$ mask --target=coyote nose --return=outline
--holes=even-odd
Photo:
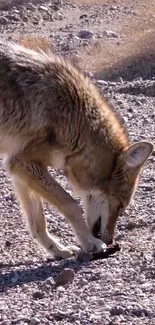
[[[101,216],[100,216],[93,226],[92,231],[93,236],[100,239],[101,237]]]

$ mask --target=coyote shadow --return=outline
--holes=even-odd
[[[2,264],[0,265],[0,269],[1,271],[4,267],[6,269],[5,273],[1,274],[0,275],[0,292],[4,292],[8,290],[7,289],[11,287],[22,286],[23,284],[27,284],[32,282],[45,281],[48,277],[52,277],[56,279],[60,272],[65,268],[71,268],[74,270],[75,274],[79,272],[82,268],[87,268],[91,267],[94,262],[95,261],[78,261],[74,259],[64,260],[58,261],[60,262],[50,259],[48,259],[40,265],[39,266],[35,266],[35,263],[28,266],[25,270],[19,268],[27,265],[23,262],[19,263],[15,264],[16,265],[10,263],[6,264]],[[96,261],[104,264],[104,259],[100,260]],[[16,267],[16,270],[10,270],[8,269],[13,268]],[[114,258],[118,255],[114,256],[110,256],[110,258]],[[19,267],[18,271],[17,267]],[[33,264],[34,266],[32,269]]]

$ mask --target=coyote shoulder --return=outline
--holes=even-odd
[[[27,219],[32,236],[50,253],[54,256],[64,258],[71,256],[78,248],[73,246],[65,247],[55,238],[49,234],[43,212],[43,202],[47,201],[55,206],[66,218],[73,228],[78,241],[83,249],[90,251],[100,251],[104,245],[110,243],[113,239],[114,231],[117,218],[123,212],[130,201],[136,188],[141,170],[153,149],[153,145],[145,140],[131,145],[124,128],[120,124],[116,116],[106,101],[100,94],[96,87],[75,67],[69,62],[54,54],[52,49],[47,44],[45,40],[41,42],[34,38],[31,45],[31,38],[25,39],[19,45],[12,42],[0,42],[0,153],[6,157],[6,167],[11,176],[15,191],[20,202],[21,207]],[[56,181],[47,170],[48,166],[63,169],[73,188],[83,200],[86,217],[85,221],[77,203]]]

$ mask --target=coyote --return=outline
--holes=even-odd
[[[78,246],[64,246],[53,236],[49,234],[43,212],[43,203],[48,202],[56,207],[66,218],[71,225],[82,249],[92,252],[99,252],[108,244],[112,242],[117,218],[125,209],[129,203],[137,186],[139,176],[143,166],[153,149],[153,144],[143,141],[131,145],[124,129],[110,106],[89,79],[82,74],[79,69],[59,56],[55,55],[51,49],[39,43],[35,49],[33,37],[33,47],[24,45],[24,40],[21,44],[0,41],[0,153],[5,156],[5,163],[12,180],[14,188],[22,209],[27,219],[31,234],[45,249],[55,257],[66,258],[78,251]],[[79,197],[83,200],[86,218],[85,220],[77,203],[57,182],[48,171],[48,166],[63,170],[69,182]]]

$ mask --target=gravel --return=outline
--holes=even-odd
[[[155,325],[155,251],[154,247],[155,235],[155,174],[154,170],[155,162],[155,153],[153,153],[146,165],[134,200],[126,212],[119,218],[115,235],[115,239],[121,242],[121,251],[106,260],[90,261],[88,254],[79,260],[73,258],[62,261],[53,260],[47,253],[32,240],[22,218],[17,200],[14,195],[10,179],[2,165],[0,171],[0,207],[1,211],[0,226],[0,325],[27,324],[33,325],[38,324],[45,325],[49,324],[102,325],[132,324],[137,325]],[[120,37],[118,29],[116,33],[115,27],[121,25],[122,19],[133,17],[135,13],[135,2],[126,0],[121,4],[104,2],[104,5],[76,5],[69,1],[6,1],[0,2],[0,28],[1,38],[18,38],[19,31],[23,33],[36,33],[48,37],[55,46],[57,51],[68,57],[72,57],[96,39],[106,37],[108,42],[117,42]],[[101,92],[110,100],[122,122],[127,128],[132,141],[146,140],[155,142],[155,77],[141,78],[133,78],[130,82],[120,78],[112,80],[95,80],[90,70],[85,72],[98,86]],[[45,214],[47,219],[49,231],[60,237],[64,244],[75,244],[75,240],[71,229],[62,216],[52,207],[45,205]],[[51,170],[53,175],[67,191],[71,191],[64,176],[61,171]],[[86,34],[84,38],[76,37],[84,30]],[[90,32],[92,37],[86,37]],[[79,203],[82,207],[82,202],[78,199]]]

